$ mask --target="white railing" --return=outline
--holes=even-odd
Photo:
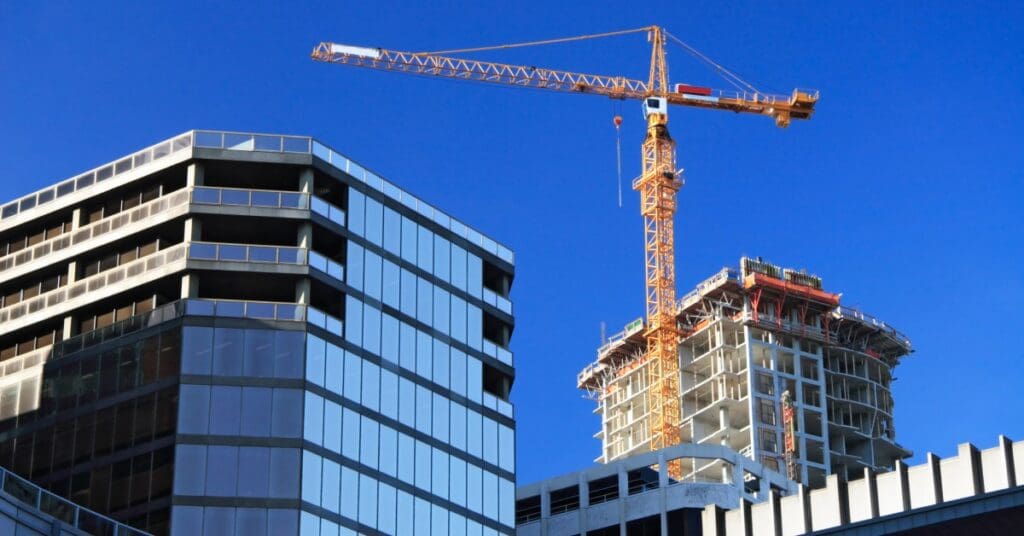
[[[228,261],[241,262],[288,264],[306,264],[306,249],[298,247],[274,246],[202,242],[191,242],[189,246],[188,258],[195,260]]]
[[[73,284],[44,293],[34,298],[0,309],[0,323],[12,321],[47,308],[56,306],[111,285],[159,268],[176,261],[184,259],[186,254],[186,244],[179,244],[168,249],[157,252],[120,266],[83,279]]]
[[[192,191],[192,203],[198,205],[234,206],[255,207],[305,209],[309,207],[309,194],[297,192],[214,187],[196,186]]]
[[[190,194],[184,190],[179,190],[136,207],[52,238],[24,250],[0,258],[0,272],[28,263],[41,257],[79,245],[137,222],[145,222],[150,225],[149,218],[186,204]]]
[[[512,314],[512,302],[506,298],[485,287],[482,293],[483,301],[488,304],[510,315]]]
[[[106,164],[79,176],[27,196],[3,206],[0,210],[0,220],[7,219],[34,208],[130,171],[138,167],[161,159],[169,155],[192,147],[192,131],[141,150],[111,163]]]
[[[340,282],[344,282],[344,266],[314,251],[309,251],[309,266],[327,274]]]

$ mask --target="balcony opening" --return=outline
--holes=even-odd
[[[618,475],[617,474],[594,480],[589,482],[589,504],[593,505],[617,499],[619,496]]]
[[[203,161],[204,169],[204,186],[232,188],[270,190],[283,191],[299,191],[299,178],[303,167],[295,165],[228,161],[209,160]]]
[[[510,378],[505,374],[497,369],[485,363],[482,370],[483,378],[483,391],[503,400],[507,400],[510,392],[511,384]]]
[[[507,348],[511,334],[511,328],[509,325],[488,313],[484,311],[483,318],[483,337],[488,340],[501,347]]]
[[[199,220],[201,224],[201,241],[234,244],[269,245],[294,247],[297,243],[298,231],[300,222],[295,220],[276,218],[240,218],[236,216],[202,215]]]
[[[483,286],[501,296],[508,297],[511,284],[511,275],[489,262],[483,261]]]
[[[580,509],[580,505],[579,486],[572,486],[552,491],[550,495],[551,505],[551,515],[554,516],[563,513]]]
[[[532,497],[525,498],[516,501],[516,524],[519,525],[540,519],[541,515],[541,499],[539,495]]]

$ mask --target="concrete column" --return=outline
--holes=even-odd
[[[181,277],[181,293],[180,298],[184,299],[191,298],[197,298],[199,293],[198,292],[199,279],[197,273],[189,273]]]
[[[626,511],[625,512],[626,498],[629,494],[628,473],[621,464],[619,464],[618,475],[618,491],[619,499],[617,503],[619,520],[620,536],[627,536]]]
[[[541,536],[547,536],[548,532],[548,523],[551,516],[551,504],[550,489],[546,483],[542,485],[540,497],[541,501]]]
[[[668,463],[663,452],[657,453],[658,465],[658,486],[659,484],[658,494],[659,508],[660,534],[668,534],[667,513],[667,501],[668,471]]]
[[[725,510],[714,504],[707,504],[702,512],[702,528],[704,536],[727,536],[725,522]]]
[[[70,316],[66,316],[63,320],[62,333],[62,340],[66,340],[76,335],[76,330],[77,331],[75,326],[74,317]]]
[[[296,282],[295,301],[297,304],[310,305],[311,283],[308,278],[301,278]]]
[[[185,220],[184,225],[184,241],[187,242],[200,241],[202,234],[202,222],[195,217],[190,217]]]
[[[78,260],[73,260],[68,263],[67,274],[67,284],[70,285],[77,281],[78,267]]]
[[[310,194],[314,193],[314,170],[311,168],[303,168],[300,173],[299,182],[299,191],[303,193]]]
[[[82,213],[82,209],[79,207],[72,210],[71,229],[72,231],[76,230],[81,227]]]
[[[578,478],[578,488],[579,500],[578,519],[580,534],[585,535],[588,528],[587,521],[587,509],[589,506],[589,484],[584,473],[579,473]]]
[[[313,233],[313,228],[311,222],[304,222],[300,224],[297,237],[298,247],[309,249],[312,247]]]
[[[202,186],[205,182],[204,167],[202,163],[198,162],[193,162],[188,165],[186,180],[186,187],[189,188],[196,186]]]

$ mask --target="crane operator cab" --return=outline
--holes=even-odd
[[[646,97],[643,101],[643,105],[644,117],[647,118],[654,114],[667,115],[667,100],[663,97]]]

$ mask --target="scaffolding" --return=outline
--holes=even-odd
[[[913,351],[909,338],[884,322],[861,311],[840,304],[839,294],[825,291],[820,277],[744,256],[738,268],[724,267],[676,301],[682,443],[719,444],[777,470],[785,466],[784,455],[791,454],[794,479],[814,487],[822,486],[828,473],[854,474],[866,467],[883,471],[911,454],[896,442],[892,414],[894,404],[890,389],[893,367]],[[597,405],[594,412],[601,417],[601,430],[593,436],[603,442],[598,462],[608,462],[644,452],[651,447],[646,391],[649,387],[643,321],[639,318],[601,344],[596,359],[579,373],[577,383]],[[721,476],[714,468],[685,463],[679,476],[684,481],[713,481]],[[782,393],[788,391],[792,398],[792,431],[788,438],[783,421]]]

